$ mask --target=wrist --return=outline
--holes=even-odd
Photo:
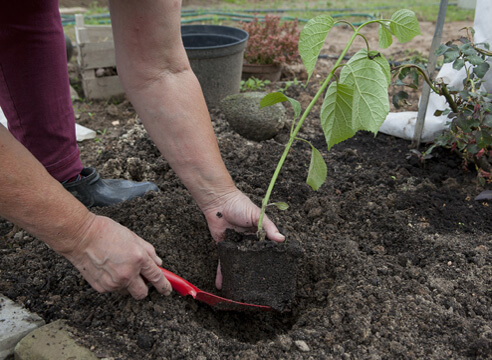
[[[59,232],[58,230],[55,238],[45,241],[56,252],[69,259],[73,257],[86,246],[86,242],[90,237],[89,235],[94,224],[97,216],[85,209],[87,211],[75,214],[71,217],[67,217],[67,221],[59,227]]]

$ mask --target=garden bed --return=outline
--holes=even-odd
[[[472,200],[481,190],[473,173],[462,172],[458,156],[445,151],[423,164],[409,154],[409,142],[382,134],[375,136],[362,132],[327,152],[324,137],[319,127],[319,109],[314,109],[299,136],[309,140],[321,151],[328,167],[328,180],[316,194],[304,183],[311,149],[302,143],[296,143],[283,169],[272,196],[272,201],[285,201],[291,206],[286,212],[270,209],[269,216],[288,233],[288,237],[301,242],[305,255],[300,263],[295,302],[290,313],[247,313],[221,312],[176,294],[166,298],[152,290],[146,299],[139,301],[117,294],[97,294],[69,263],[38,240],[21,231],[8,238],[13,225],[0,219],[0,292],[44,318],[46,322],[65,318],[77,331],[78,340],[100,356],[118,359],[258,359],[350,358],[361,359],[398,358],[487,358],[492,351],[492,262],[490,236],[492,229],[492,207]],[[98,168],[103,176],[155,181],[162,191],[115,207],[95,209],[96,213],[113,218],[153,244],[166,267],[204,290],[220,294],[214,287],[217,251],[203,216],[182,184],[159,153],[138,121],[130,104],[126,101],[116,104],[97,102],[77,104],[80,124],[100,130],[97,140],[80,143],[84,164]],[[259,205],[283,148],[288,126],[275,139],[260,143],[248,141],[233,133],[220,110],[212,110],[211,116],[224,160],[237,186]],[[290,86],[288,96],[308,100],[315,94],[316,80],[308,87]]]

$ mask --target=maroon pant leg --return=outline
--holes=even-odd
[[[75,120],[70,95],[65,42],[57,0],[15,0],[3,2],[0,11],[0,105],[7,119],[10,131],[45,167],[51,175],[59,181],[66,180],[78,174],[82,169],[75,133]]]

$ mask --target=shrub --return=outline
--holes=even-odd
[[[287,21],[281,23],[280,17],[265,15],[264,22],[255,17],[250,23],[242,22],[241,28],[249,33],[249,38],[246,47],[244,57],[247,63],[252,64],[272,64],[279,65],[283,63],[289,64],[299,62],[300,58],[298,50],[299,33],[297,20]]]
[[[448,115],[448,127],[441,135],[437,137],[433,145],[423,153],[430,158],[432,150],[438,145],[458,152],[463,160],[463,167],[468,168],[471,164],[476,170],[479,181],[483,185],[487,182],[492,182],[492,168],[490,162],[492,158],[492,96],[482,87],[484,78],[490,67],[489,60],[492,55],[489,44],[485,43],[477,44],[473,43],[472,38],[474,32],[472,28],[467,28],[467,36],[441,45],[437,51],[438,56],[443,56],[443,63],[451,63],[455,70],[465,69],[465,76],[462,89],[451,88],[438,79],[432,83],[421,69],[411,65],[404,65],[398,73],[400,80],[410,75],[413,80],[412,87],[416,86],[419,78],[417,74],[421,75],[434,92],[445,97],[449,108],[438,111],[433,115]]]

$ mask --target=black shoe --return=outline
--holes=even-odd
[[[141,196],[150,191],[159,191],[158,187],[153,182],[135,182],[127,180],[117,179],[101,179],[99,173],[93,168],[84,168],[81,173],[82,179],[68,183],[63,184],[64,188],[69,191],[73,195],[87,207],[102,206],[107,206],[116,204]]]

